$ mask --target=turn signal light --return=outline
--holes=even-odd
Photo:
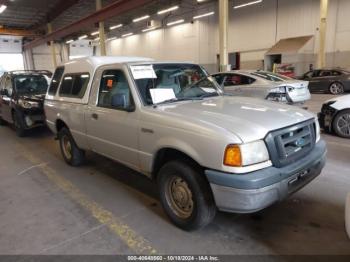
[[[224,165],[228,166],[237,167],[241,167],[242,165],[242,159],[240,147],[237,145],[228,145],[225,151],[224,160]]]

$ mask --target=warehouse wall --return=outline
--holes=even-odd
[[[266,0],[261,4],[235,10],[230,7],[229,34],[229,52],[241,52],[241,68],[253,68],[262,67],[265,52],[281,39],[286,38],[309,35],[314,35],[311,48],[312,53],[317,53],[318,47],[319,5],[319,0]],[[146,56],[165,60],[190,60],[204,65],[211,71],[215,71],[219,49],[218,42],[218,19],[215,15],[195,22],[172,27],[112,41],[107,44],[108,54],[113,55],[131,55]],[[327,37],[327,66],[340,66],[350,68],[350,24],[347,20],[350,12],[350,0],[330,0]],[[216,3],[211,8],[217,12]]]

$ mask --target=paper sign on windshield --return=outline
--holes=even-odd
[[[167,100],[174,99],[176,99],[176,97],[173,89],[171,87],[170,89],[166,88],[162,89],[150,89],[150,91],[153,103],[155,104],[163,102]]]
[[[157,78],[157,77],[154,70],[152,65],[137,65],[135,66],[130,66],[132,73],[133,76],[135,80],[140,79],[153,79]]]

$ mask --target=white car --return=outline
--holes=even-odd
[[[334,98],[325,102],[322,107],[321,113],[319,113],[319,121],[321,126],[325,131],[330,132],[335,132],[339,136],[345,138],[350,138],[350,95],[347,95]]]
[[[213,76],[225,91],[223,92],[241,96],[252,97],[256,97],[273,101],[291,104],[302,104],[311,98],[311,96],[308,88],[309,82],[294,79],[274,73],[263,71],[233,71],[214,74]]]

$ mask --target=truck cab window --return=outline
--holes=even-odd
[[[98,106],[108,108],[120,109],[122,110],[130,108],[132,104],[130,89],[129,85],[124,73],[120,70],[105,70],[102,75],[100,85],[98,102]]]

